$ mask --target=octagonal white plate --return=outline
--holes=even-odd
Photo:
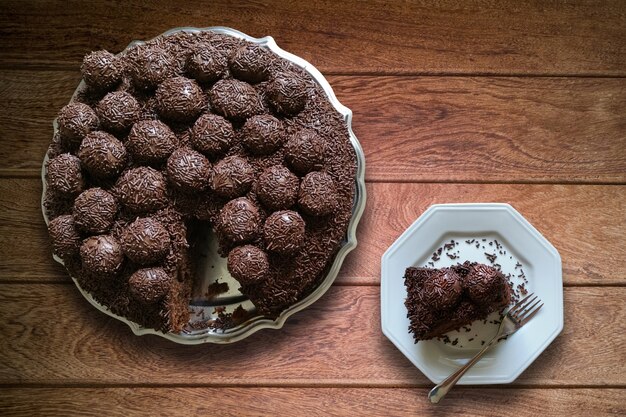
[[[514,264],[521,262],[527,281],[526,288],[540,297],[545,305],[535,318],[515,334],[488,351],[483,358],[460,379],[459,384],[492,384],[512,382],[531,364],[563,329],[563,298],[561,260],[557,251],[521,214],[508,204],[446,204],[431,206],[392,244],[382,257],[381,268],[381,319],[383,332],[406,357],[434,383],[439,383],[474,356],[481,347],[481,341],[488,340],[495,335],[497,324],[474,322],[469,332],[464,331],[447,333],[451,339],[458,339],[456,346],[436,339],[414,343],[413,335],[408,332],[409,322],[404,301],[407,296],[403,278],[407,266],[426,266],[435,250],[453,239],[459,243],[454,250],[460,258],[452,259],[444,255],[435,263],[436,268],[467,260],[488,263],[484,252],[495,252],[487,243],[497,239],[504,252],[497,259],[504,273],[520,273]],[[478,238],[479,248],[465,241]],[[498,319],[498,313],[494,313],[489,319]],[[514,287],[519,282],[513,277]]]

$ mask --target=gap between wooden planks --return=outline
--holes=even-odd
[[[383,335],[380,326],[379,288],[354,286],[334,287],[320,300],[308,309],[290,318],[282,330],[259,332],[240,342],[230,345],[179,346],[156,336],[134,337],[126,325],[94,309],[72,286],[42,284],[20,285],[5,284],[0,287],[0,315],[4,318],[0,323],[0,384],[82,384],[91,385],[132,384],[191,384],[216,387],[227,386],[330,386],[425,387],[431,384]],[[522,386],[625,387],[623,376],[626,369],[626,336],[618,330],[626,318],[626,288],[565,288],[565,326],[563,332],[513,384]]]
[[[369,181],[395,182],[602,183],[626,183],[626,119],[622,116],[626,103],[626,79],[586,78],[424,77],[389,77],[335,76],[328,78],[339,99],[354,112],[353,126],[366,154],[366,176]],[[0,103],[4,110],[0,115],[0,175],[39,176],[44,155],[52,135],[51,122],[61,107],[67,103],[80,77],[79,71],[26,71],[0,70]]]
[[[380,257],[396,238],[432,204],[467,202],[506,202],[511,204],[527,218],[560,252],[563,262],[563,277],[566,285],[626,285],[626,247],[619,244],[626,233],[626,225],[622,220],[626,211],[625,186],[571,185],[438,184],[375,183],[367,185],[367,202],[365,212],[357,230],[358,247],[347,257],[336,283],[355,285],[379,285]],[[52,260],[50,243],[42,216],[40,203],[41,185],[38,179],[0,179],[0,282],[33,281],[70,282],[64,269]]]

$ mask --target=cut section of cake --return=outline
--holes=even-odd
[[[413,333],[416,342],[442,336],[448,332],[470,324],[476,320],[483,320],[491,313],[507,306],[511,300],[512,290],[506,278],[499,270],[487,265],[467,262],[449,267],[437,269],[414,267],[407,268],[404,276],[407,295],[405,302],[410,322],[409,332]]]

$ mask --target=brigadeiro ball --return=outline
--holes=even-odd
[[[132,50],[130,55],[134,58],[131,64],[130,72],[133,82],[139,89],[154,89],[162,82],[168,78],[174,77],[179,70],[176,61],[170,53],[160,46],[156,45],[144,45]]]
[[[462,294],[462,289],[459,276],[452,270],[440,270],[433,273],[430,277],[430,279],[424,280],[422,296],[425,303],[437,310],[450,308],[456,304]]]
[[[163,298],[170,290],[172,283],[172,278],[161,268],[145,268],[137,270],[130,278],[128,282],[130,291],[134,298],[144,303],[149,304],[155,303]]]
[[[146,120],[135,123],[127,137],[126,142],[126,146],[134,161],[144,164],[153,165],[157,165],[165,161],[178,146],[178,139],[169,127],[161,121],[155,120]]]
[[[114,197],[108,192],[100,188],[90,188],[79,195],[74,202],[73,210],[74,220],[77,227],[81,230],[88,233],[103,233],[109,230],[115,219],[118,210],[118,206]]]
[[[251,165],[245,159],[238,156],[231,156],[219,161],[214,167],[210,179],[211,188],[220,196],[228,198],[233,198],[245,194],[250,188],[254,180],[254,171]]]
[[[183,122],[195,119],[201,112],[205,106],[205,101],[203,91],[195,81],[184,77],[175,77],[167,79],[160,84],[156,91],[156,110],[160,117],[167,120],[178,122]]]
[[[272,166],[264,170],[257,180],[255,191],[259,199],[265,207],[274,210],[285,209],[294,205],[297,199],[299,184],[299,179],[288,168],[278,165]]]
[[[83,267],[87,272],[98,275],[115,275],[120,271],[124,258],[121,246],[116,238],[110,235],[99,235],[90,237],[84,240],[80,248],[80,254]]]
[[[505,280],[502,274],[492,267],[480,264],[471,265],[469,274],[465,277],[464,285],[467,292],[471,299],[478,305],[487,305],[495,301],[499,297],[502,292],[502,288],[505,284]]]
[[[113,177],[120,173],[124,168],[127,160],[125,147],[120,141],[110,134],[102,131],[96,131],[87,135],[82,142],[78,152],[79,157],[83,167],[92,175],[99,178],[108,178]]]
[[[187,61],[187,73],[201,83],[208,83],[213,82],[224,76],[227,69],[228,63],[227,58],[222,51],[207,43],[199,43],[194,49]]]
[[[81,243],[81,238],[76,228],[73,216],[71,215],[61,215],[50,221],[48,229],[52,242],[54,253],[62,258],[65,258],[74,254],[77,253]]]
[[[235,135],[232,125],[229,121],[222,117],[211,113],[206,113],[199,117],[196,121],[191,131],[190,140],[193,147],[197,150],[208,156],[212,156],[224,153],[230,148],[233,142]]]
[[[150,264],[159,260],[168,252],[170,245],[170,235],[160,222],[151,218],[141,218],[136,220],[123,231],[122,238],[122,248],[127,257],[137,264]]]
[[[47,184],[51,191],[58,192],[64,194],[74,194],[82,191],[84,186],[84,179],[82,174],[80,160],[75,156],[68,153],[57,156],[49,161],[46,172]]]
[[[83,138],[90,132],[97,129],[99,125],[99,121],[98,117],[92,108],[83,103],[74,102],[64,106],[60,111],[57,118],[58,127],[62,142],[67,146],[72,147],[78,146]]]
[[[264,251],[253,245],[244,245],[232,249],[228,255],[227,268],[232,276],[243,285],[255,284],[261,282],[266,278],[269,271],[269,263],[267,255]]]
[[[115,188],[116,193],[120,201],[124,207],[132,212],[138,213],[153,212],[165,207],[167,203],[166,188],[166,182],[164,176],[158,171],[149,167],[139,167],[125,171],[116,183]]]
[[[109,90],[121,81],[123,69],[121,60],[113,54],[105,50],[99,50],[86,55],[83,60],[81,71],[83,78],[88,85],[98,90]]]
[[[307,174],[301,182],[298,197],[298,202],[303,211],[308,214],[315,216],[324,216],[330,214],[336,206],[337,193],[335,184],[332,178],[326,173],[316,171]]]
[[[208,187],[208,183],[211,167],[210,162],[200,153],[189,148],[179,148],[168,158],[167,165],[167,173],[169,181],[177,188],[188,191],[200,191],[204,190]]]
[[[231,243],[243,243],[248,242],[256,238],[259,232],[261,220],[258,208],[248,199],[244,197],[240,197],[225,204],[221,210],[218,219],[217,229],[220,236],[226,239]]]
[[[103,128],[112,132],[119,133],[126,132],[139,117],[141,109],[139,104],[135,98],[130,94],[126,92],[117,91],[108,93],[96,106],[96,110]]]
[[[305,240],[305,222],[297,212],[289,210],[275,212],[266,219],[264,226],[264,238],[267,250],[282,254],[290,254],[301,248]]]
[[[252,86],[242,81],[230,79],[228,80],[220,80],[214,85],[210,91],[209,96],[211,104],[214,110],[221,115],[229,119],[239,121],[244,120],[254,115],[263,113],[263,106],[260,98]]]
[[[266,80],[269,75],[269,69],[272,59],[271,53],[266,49],[257,45],[249,44],[235,50],[230,57],[229,61],[231,72],[238,79],[252,83],[257,83]]]
[[[267,96],[270,104],[275,111],[280,114],[292,116],[303,110],[308,100],[307,86],[305,80],[299,75],[295,73],[280,74],[273,78],[267,87]]]
[[[282,144],[284,136],[284,131],[282,123],[274,117],[267,114],[253,116],[248,119],[242,128],[243,144],[247,150],[254,154],[261,155],[272,153]]]
[[[325,150],[325,144],[322,138],[313,131],[309,129],[303,129],[292,135],[289,139],[285,146],[285,160],[294,171],[301,174],[305,174],[311,171],[321,169],[323,165]]]

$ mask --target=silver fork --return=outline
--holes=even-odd
[[[501,322],[496,335],[470,360],[462,367],[436,386],[429,392],[428,397],[432,403],[438,403],[470,368],[479,361],[485,352],[493,345],[502,338],[510,335],[514,333],[527,323],[530,319],[534,317],[543,305],[538,297],[530,298],[535,294],[531,293],[510,308],[501,318]]]

